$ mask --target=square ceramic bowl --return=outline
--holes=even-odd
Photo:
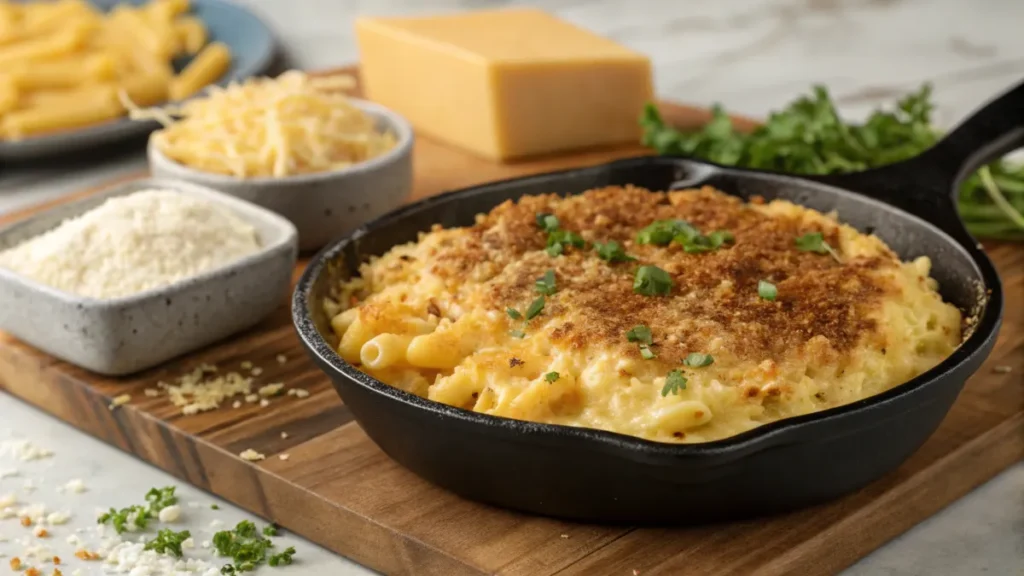
[[[11,248],[103,203],[106,199],[148,189],[167,189],[215,202],[251,224],[258,232],[261,249],[256,253],[201,274],[129,296],[101,300],[72,294],[41,284],[0,266],[0,329],[52,355],[92,371],[108,375],[122,375],[143,370],[251,327],[286,301],[297,252],[297,231],[287,220],[267,210],[221,193],[188,183],[148,178],[123,184],[84,199],[52,208],[25,220],[0,228],[0,251]]]
[[[290,220],[299,229],[299,248],[304,252],[318,249],[334,238],[347,234],[359,226],[400,206],[411,194],[413,177],[412,155],[414,138],[412,128],[402,116],[378,104],[351,98],[351,103],[373,118],[378,130],[391,132],[397,138],[395,147],[381,156],[338,170],[277,178],[269,177],[244,178],[201,171],[182,164],[168,157],[155,147],[151,136],[148,148],[149,169],[156,176],[188,181],[235,196],[272,210]]]

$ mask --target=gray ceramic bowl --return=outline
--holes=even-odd
[[[0,267],[0,329],[52,355],[95,372],[110,375],[121,375],[143,370],[253,326],[285,301],[296,260],[297,232],[287,220],[257,206],[197,185],[166,180],[153,179],[130,182],[78,201],[65,204],[0,229],[0,251],[19,244],[101,204],[105,199],[147,189],[168,189],[216,202],[257,228],[262,250],[219,268],[166,286],[123,297],[102,300],[79,296],[46,286]]]
[[[193,169],[167,157],[154,146],[151,137],[148,152],[150,169],[154,176],[179,179],[202,185],[249,201],[278,213],[289,219],[298,228],[300,250],[309,251],[318,249],[334,238],[347,234],[362,224],[396,208],[410,195],[412,188],[412,164],[413,132],[408,122],[399,115],[379,105],[367,101],[352,99],[353,103],[375,119],[379,130],[387,130],[396,135],[396,147],[382,156],[342,169],[327,172],[278,178],[262,177],[245,179]]]

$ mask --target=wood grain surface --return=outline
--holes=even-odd
[[[1024,457],[1024,250],[1018,245],[992,243],[986,247],[1003,277],[1008,301],[1004,325],[992,356],[970,381],[938,431],[904,465],[868,487],[833,503],[786,515],[747,522],[683,529],[583,525],[509,512],[463,500],[421,480],[392,462],[364,435],[323,374],[302,353],[284,301],[275,315],[249,332],[143,373],[120,379],[103,378],[57,360],[0,333],[0,385],[10,393],[107,442],[360,563],[388,574],[501,575],[766,574],[830,574],[842,569]],[[184,417],[165,397],[146,397],[144,390],[207,362],[234,371],[246,360],[263,369],[255,384],[279,382],[311,392],[309,398],[277,397],[265,409],[249,402],[234,410],[228,401],[218,410]],[[596,163],[644,152],[638,147],[607,149],[505,165],[494,164],[421,138],[416,143],[414,199],[489,180]],[[707,119],[706,111],[665,103],[663,112],[676,124],[694,127]],[[237,454],[249,447],[267,455],[263,462],[244,462]],[[111,411],[111,398],[128,393],[132,402]],[[7,217],[0,223],[23,218],[41,207]],[[1012,366],[1011,373],[995,372],[994,366]],[[274,359],[281,353],[288,358],[282,365]]]

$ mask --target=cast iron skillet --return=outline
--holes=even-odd
[[[677,157],[642,157],[601,165],[491,183],[433,197],[399,209],[328,245],[309,264],[295,290],[292,312],[297,331],[308,352],[333,381],[334,386],[367,434],[392,458],[422,477],[467,498],[533,513],[588,521],[643,523],[692,523],[773,513],[828,500],[861,487],[901,464],[929,437],[943,419],[967,379],[990,353],[1000,324],[1003,296],[995,269],[960,222],[952,198],[955,183],[983,163],[1024,143],[1024,87],[1023,83],[983,108],[935,147],[909,161],[855,174],[821,178],[800,178],[724,167]],[[944,298],[977,318],[973,330],[953,355],[934,369],[887,392],[845,406],[769,424],[734,437],[703,444],[681,445],[659,443],[604,431],[525,422],[479,414],[423,399],[372,379],[342,360],[334,351],[336,341],[320,303],[340,280],[356,272],[358,264],[400,243],[410,242],[436,222],[448,227],[473,224],[473,217],[508,199],[542,193],[576,194],[596,186],[634,184],[657,190],[707,184],[741,197],[784,198],[823,212],[837,210],[842,220],[863,231],[874,231],[905,259],[929,255]]]

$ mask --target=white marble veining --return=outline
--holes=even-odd
[[[927,81],[935,85],[936,123],[949,127],[992,96],[1024,78],[1024,0],[541,0],[524,3],[495,0],[242,0],[265,18],[279,36],[287,65],[309,69],[333,67],[357,61],[350,22],[357,15],[429,13],[520,4],[536,5],[652,56],[659,96],[700,105],[721,102],[734,112],[761,118],[817,83],[828,85],[846,115],[856,118]],[[845,571],[856,576],[884,574],[893,576],[1022,574],[1024,560],[1024,464],[1020,463]],[[86,478],[92,490],[68,501],[78,522],[91,523],[94,507],[127,504],[151,486],[175,482],[172,478],[0,393],[0,428],[10,427],[58,449],[57,466],[40,471],[38,494],[53,494],[57,482],[73,477]],[[144,169],[141,149],[18,166],[0,166],[0,214]],[[351,576],[370,572],[300,539],[295,539],[302,563],[284,573]],[[19,488],[25,478],[0,479],[0,494]],[[205,502],[215,501],[192,488],[181,486],[187,498]],[[237,519],[247,515],[220,501],[224,518]],[[204,508],[190,526],[201,528],[214,513]],[[11,543],[0,543],[0,553],[12,553]],[[7,525],[0,523],[0,536],[10,536]]]

